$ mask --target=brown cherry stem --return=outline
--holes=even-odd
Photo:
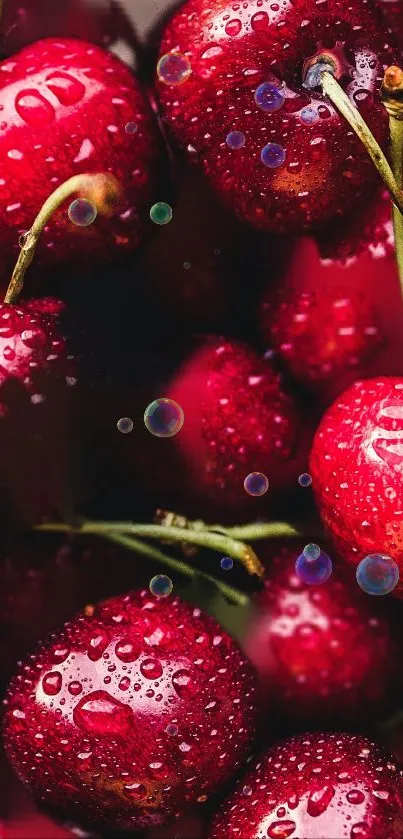
[[[381,97],[389,118],[391,145],[390,149],[392,169],[397,184],[401,189],[403,182],[403,73],[401,69],[395,66],[390,66],[385,72],[381,92]],[[403,295],[403,216],[393,204],[392,213],[396,258],[402,295]]]
[[[37,243],[43,230],[53,214],[66,200],[76,194],[86,197],[93,203],[100,214],[109,215],[112,208],[116,203],[120,194],[120,190],[118,182],[112,174],[80,174],[69,179],[59,186],[46,200],[34,221],[32,227],[24,235],[24,241],[4,299],[4,303],[14,303],[23,288],[25,273],[33,260]]]

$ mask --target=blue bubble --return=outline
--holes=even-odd
[[[257,89],[255,93],[255,101],[259,108],[266,112],[274,112],[279,110],[282,106],[284,104],[285,98],[282,92],[274,85],[268,82],[263,82]]]
[[[93,203],[89,200],[84,198],[76,199],[69,205],[68,212],[68,216],[71,222],[77,226],[84,227],[91,225],[95,220],[97,216],[97,209]]]
[[[307,125],[313,124],[319,120],[319,116],[314,108],[307,106],[301,110],[300,116],[301,122]]]
[[[285,161],[286,156],[286,152],[284,148],[280,145],[275,143],[269,143],[261,150],[261,161],[266,167],[271,168],[277,168],[281,166]]]
[[[309,543],[304,547],[303,552],[305,556],[309,559],[316,559],[320,556],[321,550],[319,546],[317,544],[313,543]]]
[[[173,212],[171,206],[165,202],[158,202],[152,206],[150,210],[150,217],[152,221],[156,224],[161,226],[167,224],[171,221],[173,216]]]
[[[168,576],[160,574],[153,577],[150,582],[149,587],[151,593],[157,597],[163,597],[167,596],[171,593],[173,589],[173,585],[172,581]]]
[[[295,570],[297,575],[302,582],[309,585],[315,585],[324,583],[328,580],[332,573],[332,562],[329,556],[321,550],[318,557],[312,558],[306,556],[305,552],[299,555],[295,564]]]
[[[244,487],[247,493],[252,496],[260,496],[266,493],[269,487],[269,482],[267,478],[263,473],[257,472],[253,472],[248,474],[244,481]]]
[[[165,732],[170,736],[176,736],[178,733],[179,729],[177,725],[175,724],[168,724],[166,727]]]
[[[371,554],[362,559],[357,568],[356,573],[357,581],[362,590],[368,594],[377,596],[388,594],[395,588],[399,580],[399,569],[395,561],[389,555],[378,553],[380,554]]]
[[[229,133],[226,138],[226,143],[228,147],[232,150],[237,150],[242,148],[245,146],[246,138],[244,134],[240,131],[234,130]]]
[[[228,571],[232,569],[234,564],[232,558],[227,556],[222,558],[220,563],[221,567],[223,570]]]
[[[305,488],[311,486],[312,482],[312,478],[310,474],[308,473],[303,473],[298,477],[298,482],[301,486]]]
[[[167,438],[175,436],[182,428],[184,421],[184,414],[182,408],[173,399],[161,398],[152,402],[147,408],[144,415],[144,422],[148,431],[155,436],[163,438]]]

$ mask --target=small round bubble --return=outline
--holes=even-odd
[[[178,403],[173,400],[165,398],[160,398],[152,402],[147,408],[144,415],[144,422],[148,431],[155,436],[163,438],[167,438],[175,436],[181,429],[184,423],[184,414],[182,409]]]
[[[295,570],[298,577],[303,583],[310,585],[316,585],[325,583],[332,574],[332,562],[329,556],[321,550],[318,557],[312,558],[308,557],[304,552],[298,556],[295,565]]]
[[[125,126],[125,130],[127,134],[133,135],[138,132],[138,127],[137,123],[133,122],[128,122]]]
[[[75,199],[70,205],[68,209],[68,216],[71,222],[77,226],[82,227],[86,227],[92,224],[95,220],[97,216],[97,210],[94,204],[90,200],[83,198]]]
[[[190,77],[192,70],[190,62],[187,56],[179,52],[177,53],[167,53],[160,58],[157,65],[157,74],[160,81],[165,84],[171,86],[178,86],[186,82]]]
[[[228,571],[232,569],[234,564],[232,558],[226,556],[221,559],[220,565],[223,570]]]
[[[319,546],[317,544],[313,543],[309,543],[304,547],[303,552],[305,556],[309,559],[316,559],[320,556],[321,550]]]
[[[247,493],[252,496],[260,496],[264,495],[267,491],[269,487],[269,482],[267,477],[263,473],[257,472],[252,472],[245,477],[244,483],[244,487]]]
[[[132,419],[128,417],[123,417],[118,420],[117,425],[117,430],[123,434],[127,434],[131,432],[133,430],[134,424]]]
[[[308,473],[303,473],[298,477],[298,482],[300,486],[306,488],[312,485],[312,478],[310,474]]]
[[[169,223],[172,219],[173,213],[172,209],[170,205],[164,202],[158,202],[151,207],[150,212],[150,217],[152,221],[156,224],[161,226]]]
[[[172,723],[173,724],[168,724],[165,730],[168,735],[171,736],[175,736],[177,735],[179,730],[177,725]]]
[[[279,110],[282,106],[284,104],[285,98],[281,90],[274,85],[268,82],[263,82],[257,89],[255,93],[255,102],[260,109],[266,112],[274,112]]]
[[[370,554],[360,561],[356,571],[356,576],[358,584],[365,593],[377,596],[388,594],[394,590],[399,580],[399,568],[395,561],[389,556],[385,554]]]
[[[226,143],[228,147],[232,150],[237,150],[242,148],[245,146],[246,138],[244,134],[241,131],[235,130],[228,133],[226,139]]]
[[[172,581],[168,576],[160,574],[153,577],[150,582],[149,587],[152,594],[157,597],[163,597],[167,596],[171,593],[173,589],[173,585]]]
[[[307,125],[313,124],[319,120],[319,116],[314,108],[307,106],[301,110],[300,117],[301,122]]]
[[[284,148],[280,145],[276,143],[269,143],[261,150],[261,162],[268,168],[277,168],[284,164],[286,157],[286,153]]]

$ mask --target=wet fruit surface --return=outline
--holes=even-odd
[[[254,679],[250,668],[237,646],[212,619],[175,598],[159,599],[144,591],[106,601],[73,620],[21,668],[10,687],[6,704],[5,737],[7,753],[15,769],[40,802],[60,817],[67,816],[85,826],[90,823],[104,829],[134,829],[158,824],[175,817],[192,802],[202,801],[243,762],[250,746],[254,727]]]

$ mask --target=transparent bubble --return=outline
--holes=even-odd
[[[184,262],[183,264],[183,268],[186,270],[190,270],[191,266],[191,263],[189,262]]]
[[[266,167],[271,168],[277,168],[281,166],[285,162],[286,154],[285,149],[280,145],[276,143],[269,143],[261,150],[261,161]]]
[[[182,84],[188,80],[191,74],[192,70],[190,62],[187,56],[179,52],[173,52],[163,55],[159,60],[157,66],[157,74],[160,81],[170,86],[177,86]]]
[[[171,593],[173,589],[173,585],[172,581],[168,576],[160,574],[153,577],[150,582],[149,587],[152,594],[157,597],[163,597],[167,596]]]
[[[304,547],[303,552],[305,556],[309,559],[316,559],[320,556],[321,550],[319,546],[317,544],[313,543],[309,543]]]
[[[318,114],[314,108],[307,106],[301,110],[300,116],[301,122],[307,125],[313,124],[319,120]]]
[[[227,556],[222,558],[220,563],[221,567],[223,570],[228,571],[232,569],[234,564],[232,558]]]
[[[152,402],[147,408],[144,415],[144,419],[145,425],[148,431],[155,436],[163,438],[173,437],[180,431],[184,423],[184,414],[182,408],[173,400],[165,398],[161,398]]]
[[[260,496],[266,493],[269,487],[269,482],[267,477],[263,473],[257,472],[253,472],[248,474],[244,481],[244,487],[247,493],[252,496]]]
[[[158,225],[164,225],[168,223],[172,220],[173,213],[172,209],[168,203],[162,202],[158,202],[151,207],[150,212],[150,217],[153,222]]]
[[[250,796],[252,793],[252,789],[250,786],[246,785],[245,785],[242,790],[243,795],[246,796]]]
[[[246,138],[244,134],[240,131],[234,130],[229,133],[226,138],[226,143],[228,147],[232,150],[237,150],[242,148],[245,146]]]
[[[312,478],[310,474],[308,473],[303,473],[298,477],[298,482],[301,486],[305,488],[311,486],[312,482]]]
[[[300,580],[306,584],[313,585],[322,584],[328,580],[332,573],[332,562],[329,556],[321,550],[320,553],[316,558],[307,557],[304,552],[298,556],[295,565],[295,571]]]
[[[255,93],[255,101],[259,108],[266,112],[274,112],[279,110],[282,106],[284,104],[285,98],[283,94],[279,88],[273,84],[268,82],[263,82],[257,89]]]
[[[165,730],[168,735],[171,736],[175,736],[177,735],[179,730],[177,725],[173,724],[168,724]]]
[[[70,204],[68,210],[68,215],[71,222],[77,226],[86,227],[92,224],[95,220],[97,216],[97,209],[93,203],[89,200],[84,198],[76,199]]]
[[[128,122],[125,126],[125,130],[127,134],[134,135],[138,130],[138,125],[134,122]]]
[[[118,420],[117,424],[117,428],[121,433],[126,434],[130,433],[133,430],[134,424],[132,419],[128,417],[123,417]]]
[[[399,580],[399,569],[395,561],[389,556],[385,554],[370,554],[361,560],[357,568],[356,573],[357,581],[362,590],[368,594],[377,596],[387,594],[394,590]]]

